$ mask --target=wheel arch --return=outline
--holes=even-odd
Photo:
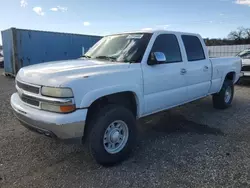
[[[236,74],[235,70],[232,70],[228,71],[225,75],[223,80],[223,78],[222,76],[221,82],[219,86],[221,86],[217,89],[219,89],[218,92],[220,91],[222,87],[224,82],[225,82],[225,80],[230,80],[234,83],[235,83],[236,75]]]
[[[86,125],[85,123],[84,133],[83,142],[85,141],[85,137],[86,137],[90,129],[89,126],[88,126],[98,112],[105,106],[114,104],[123,106],[129,109],[135,117],[136,118],[138,117],[140,112],[139,105],[140,104],[138,95],[135,92],[131,91],[121,91],[119,92],[113,93],[106,95],[103,96],[99,96],[96,100],[92,101],[92,102],[88,108],[88,111],[86,117]]]
[[[235,71],[231,71],[227,73],[224,79],[224,81],[227,80],[231,80],[234,84],[236,77],[236,72]]]

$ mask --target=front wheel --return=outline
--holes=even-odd
[[[108,105],[99,112],[97,116],[92,120],[88,126],[91,126],[91,130],[87,136],[87,142],[89,150],[93,157],[99,164],[104,165],[112,165],[120,162],[127,158],[136,144],[136,135],[137,131],[136,126],[136,121],[134,116],[130,110],[122,106],[112,105]]]
[[[232,81],[230,80],[225,80],[221,89],[219,93],[213,95],[213,102],[214,108],[221,109],[225,109],[231,106],[232,100],[233,100],[234,92],[234,86]]]

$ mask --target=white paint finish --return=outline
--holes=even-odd
[[[242,65],[245,66],[250,66],[250,59],[242,59]],[[250,75],[250,71],[243,71],[244,75],[245,76],[249,77]]]
[[[186,34],[184,35],[189,35],[198,37],[200,41],[203,48],[205,59],[201,60],[193,61],[188,61],[188,60],[185,49],[186,48],[182,49],[184,50],[184,60],[186,64],[186,68],[187,72],[186,74],[187,86],[187,101],[190,101],[206,96],[211,86],[212,69],[212,65],[211,62],[208,57],[208,52],[205,44],[204,41],[200,35]],[[184,44],[182,40],[181,39],[181,46],[185,47],[184,46]]]
[[[242,65],[246,65],[250,66],[250,59],[242,59]]]
[[[217,93],[219,90],[221,86],[221,81],[222,79],[221,78],[217,78],[217,79],[212,80],[211,87],[209,91],[209,94]]]
[[[180,72],[182,68],[185,68],[185,64],[182,62],[178,63],[162,64],[150,66],[145,64],[142,66],[144,81],[144,91],[145,109],[145,113],[149,113],[152,111],[156,111],[160,109],[164,109],[168,107],[184,101],[186,100],[187,91],[185,75],[181,75]]]
[[[129,65],[129,67],[119,71],[115,72],[114,71],[109,73],[90,76],[89,78],[81,79],[77,79],[72,83],[68,83],[67,86],[68,87],[74,88],[73,91],[75,95],[76,104],[78,104],[80,108],[88,107],[97,99],[104,96],[125,91],[133,92],[138,102],[138,116],[143,110],[143,82],[142,78],[141,65],[138,63]]]
[[[36,65],[23,68],[18,72],[17,79],[25,82],[38,85],[58,87],[68,87],[72,88],[74,94],[76,106],[78,108],[83,108],[88,107],[97,99],[103,96],[119,92],[125,91],[129,91],[133,92],[138,100],[139,105],[138,112],[140,112],[143,104],[143,101],[140,100],[143,99],[142,76],[140,63],[134,64],[124,63],[110,62],[106,61],[86,60],[80,59],[78,60],[62,62],[55,62]]]
[[[181,54],[183,60],[185,58],[184,54],[184,49],[182,45],[180,45],[180,33],[176,33],[165,31],[160,32],[155,32],[152,37],[149,43],[143,58],[142,63],[142,67],[144,86],[144,95],[145,109],[143,115],[150,114],[160,111],[160,110],[169,108],[169,107],[186,101],[187,91],[185,75],[181,75],[181,69],[186,69],[186,64],[182,61],[183,62],[161,64],[150,66],[148,64],[148,58],[150,54],[154,42],[159,35],[164,34],[174,34],[177,38],[180,48]]]
[[[79,59],[75,59],[77,60],[61,61],[47,63],[43,63],[22,68],[18,73],[17,78],[19,80],[33,84],[58,87],[67,85],[67,83],[89,76],[109,74],[110,73],[125,70],[129,68],[129,63],[119,63],[104,61],[95,60]]]
[[[186,75],[188,91],[188,100],[192,100],[198,98],[196,97],[201,97],[207,95],[211,85],[212,68],[211,63],[208,59],[204,59],[204,60],[195,61],[191,61],[187,62],[187,71]]]
[[[250,72],[244,71],[243,72],[244,76],[250,76]]]
[[[26,67],[20,70],[17,76],[19,80],[33,84],[57,87],[70,87],[73,91],[77,108],[87,108],[97,99],[106,95],[127,91],[132,92],[136,98],[138,111],[138,117],[144,116],[176,106],[180,105],[185,103],[219,91],[221,87],[225,77],[228,72],[236,72],[235,82],[239,78],[241,66],[239,58],[232,58],[208,59],[208,54],[204,43],[200,35],[186,33],[166,31],[147,31],[154,33],[145,52],[141,63],[132,63],[134,64],[82,59],[66,61],[47,63]],[[155,39],[160,34],[176,34],[179,43],[182,55],[183,62],[179,63],[163,64],[151,66],[147,65],[147,60]],[[181,34],[192,35],[199,37],[205,52],[206,60],[194,62],[187,62],[187,58],[181,38]],[[187,74],[183,75],[180,72],[183,67],[187,70]],[[204,71],[204,66],[208,66],[208,70]],[[40,113],[51,113],[42,111]]]
[[[71,113],[65,114],[56,113],[44,111],[29,106],[22,102],[18,94],[19,93],[14,93],[11,97],[11,105],[18,119],[32,127],[39,128],[45,130],[51,131],[58,137],[62,139],[76,138],[80,138],[83,136],[86,117],[87,117],[87,110],[85,109],[79,109]]]
[[[210,60],[212,63],[212,69],[213,67],[212,74],[212,81],[218,79],[220,79],[221,80],[220,85],[221,86],[215,89],[215,92],[219,92],[221,88],[227,74],[231,72],[234,72],[235,74],[234,83],[236,83],[240,76],[241,68],[241,59],[237,57],[233,57],[229,58],[211,58]],[[209,93],[212,93],[211,89],[210,89]],[[214,88],[213,86],[210,88]]]

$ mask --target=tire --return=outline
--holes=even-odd
[[[219,109],[225,109],[231,106],[232,100],[233,100],[234,92],[234,86],[232,81],[230,80],[225,80],[221,89],[219,93],[213,95],[213,104],[214,108]],[[228,96],[227,92],[231,93],[230,94],[230,96]],[[227,98],[226,96],[227,94]]]
[[[96,161],[98,163],[104,166],[108,166],[116,164],[128,158],[136,144],[136,138],[137,134],[136,121],[134,116],[131,111],[126,108],[122,106],[114,105],[108,105],[100,110],[96,117],[95,115],[88,125],[89,129],[86,142],[89,152]],[[112,144],[117,141],[118,143],[121,139],[122,140],[120,144]],[[118,148],[117,150],[111,148],[111,147]],[[119,136],[117,137],[118,133],[119,131]],[[120,128],[123,127],[124,129]]]

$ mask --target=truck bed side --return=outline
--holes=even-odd
[[[233,82],[236,83],[240,76],[241,66],[241,59],[237,57],[232,57],[228,58],[228,57],[226,58],[211,58],[210,60],[212,63],[212,84],[210,89],[209,92],[211,94],[219,92],[221,88],[225,78],[229,72],[234,74]]]

